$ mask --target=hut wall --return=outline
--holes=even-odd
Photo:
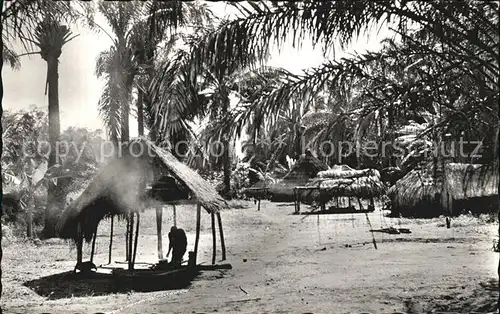
[[[419,170],[412,170],[389,189],[388,195],[391,200],[391,215],[396,217],[401,216],[405,217],[424,218],[438,217],[446,212],[442,196],[447,195],[442,190],[442,185],[432,179],[425,171]]]
[[[482,171],[483,164],[471,164],[451,163],[445,166],[445,180],[443,189],[446,196],[443,200],[443,205],[450,211],[452,215],[457,215],[470,212],[474,214],[497,212],[499,204],[498,195],[498,170],[485,169],[488,171]]]
[[[465,199],[452,200],[453,211],[453,215],[456,215],[468,213],[477,214],[490,213],[494,213],[498,212],[499,208],[499,198],[495,195],[490,196],[476,197]]]
[[[438,217],[446,213],[446,211],[441,202],[441,195],[442,194],[438,193],[434,195],[426,195],[422,197],[417,201],[410,205],[396,201],[392,202],[391,212],[391,216],[396,217],[421,218],[433,218]]]

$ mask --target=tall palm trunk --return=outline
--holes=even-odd
[[[2,223],[0,223],[0,296],[1,298],[2,292],[2,280],[1,282],[2,274],[2,263],[3,252],[1,242],[3,236],[2,231]],[[4,49],[3,40],[3,36],[0,36],[0,56],[3,56]],[[3,96],[3,84],[2,75],[0,75],[0,95]],[[2,221],[3,208],[1,206],[0,209],[0,222]],[[0,34],[3,34],[3,23],[0,23]],[[3,64],[3,59],[0,65],[0,73],[4,73],[2,72]],[[1,104],[0,107],[0,116],[3,116],[3,110]],[[3,147],[3,141],[4,140],[0,139],[0,147]],[[3,127],[1,123],[0,125],[0,129],[3,135]],[[0,0],[3,9],[3,4],[4,4],[3,0]],[[0,150],[0,158],[2,153]],[[3,196],[3,190],[0,190],[1,191]],[[1,186],[0,189],[2,189]]]
[[[226,136],[225,135],[222,142],[223,146],[223,173],[224,177],[223,181],[224,185],[224,196],[230,198],[231,184],[231,162],[230,147],[230,143]]]
[[[27,219],[26,223],[27,227],[27,234],[26,232],[27,238],[32,238],[33,234],[33,211],[34,203],[32,198],[30,198],[27,205],[29,205],[26,207],[27,211]]]
[[[58,87],[58,63],[59,61],[57,56],[51,54],[47,56],[47,72],[48,94],[49,106],[48,104],[49,118],[49,135],[50,151],[48,165],[49,168],[53,166],[59,162],[59,157],[56,149],[60,134],[59,102]],[[45,238],[50,238],[55,236],[55,225],[57,221],[58,215],[63,206],[63,196],[60,187],[51,182],[49,183],[47,205],[45,209],[44,229],[42,233]]]
[[[295,153],[297,160],[299,159],[302,154],[303,153],[304,153],[302,145],[303,139],[302,137],[303,133],[301,128],[300,125],[296,125],[295,128]]]
[[[139,89],[138,93],[137,108],[137,114],[138,130],[138,134],[139,136],[143,136],[144,134],[144,116],[143,109],[144,111],[143,98],[143,91]]]
[[[122,104],[121,114],[121,118],[122,122],[121,127],[121,142],[124,143],[128,142],[130,138],[129,127],[129,118],[130,106],[127,101]]]
[[[124,98],[123,96],[123,101],[121,104],[121,142],[124,143],[128,142],[130,138],[129,121],[130,106],[129,99],[128,95],[129,97],[128,91],[125,92],[127,93]],[[128,83],[127,85],[127,90],[128,88]]]
[[[231,183],[231,171],[232,173],[231,165],[230,142],[229,137],[230,139],[230,134],[223,134],[222,137],[223,153],[222,158],[223,156],[223,183],[224,185],[223,196],[230,199]],[[230,104],[230,98],[226,95],[222,104],[222,116],[225,116],[227,114]]]
[[[394,149],[395,138],[394,133],[394,110],[391,106],[387,109],[388,119],[388,125],[389,137],[391,144],[391,153],[389,161],[389,166],[396,166],[396,159]]]
[[[114,149],[113,153],[117,155],[120,140],[119,138],[118,127],[121,116],[120,119],[115,117],[112,121],[108,122],[110,125],[110,139],[113,145],[113,149]],[[119,111],[119,106],[120,106],[119,102],[120,96],[119,88],[113,83],[110,88],[110,92],[112,99],[112,106],[113,116],[118,116],[117,112]],[[116,68],[111,74],[111,82],[117,82],[119,78],[119,74]]]

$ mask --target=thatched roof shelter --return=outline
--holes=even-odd
[[[329,169],[328,165],[323,162],[317,158],[308,150],[305,154],[301,155],[299,159],[293,166],[289,173],[282,178],[282,181],[294,182],[298,181],[303,182],[308,181],[308,180],[317,176],[319,172],[324,171]]]
[[[200,204],[209,212],[216,212],[228,206],[210,184],[203,179],[198,173],[179,161],[169,152],[155,145],[147,139],[140,138],[131,142],[124,150],[123,156],[110,162],[99,170],[96,176],[77,199],[66,208],[60,216],[55,230],[61,238],[71,239],[75,240],[83,235],[86,241],[90,241],[100,221],[107,216],[120,215],[141,211],[151,204],[151,200],[145,192],[143,188],[146,184],[155,182],[147,182],[146,173],[150,171],[158,171],[153,169],[153,160],[156,160],[168,170],[170,174],[185,185]],[[78,225],[82,229],[78,232]]]
[[[329,169],[328,165],[312,155],[311,151],[306,151],[294,165],[288,174],[279,181],[269,186],[269,191],[268,191],[271,201],[280,202],[293,202],[295,198],[293,189],[295,186],[306,185],[311,179],[316,177],[319,172]]]
[[[395,183],[388,191],[388,195],[391,200],[391,213],[393,216],[418,217],[433,217],[441,215],[444,212],[441,204],[441,195],[442,185],[439,181],[435,181],[431,175],[426,170],[412,170],[402,178]]]
[[[377,170],[373,169],[365,169],[359,170],[353,169],[346,165],[334,165],[331,169],[324,171],[318,172],[318,178],[327,179],[345,179],[349,178],[350,179],[364,177],[372,177],[370,176],[376,177],[380,180],[380,174]]]
[[[476,164],[450,163],[445,166],[445,179],[443,185],[443,205],[448,211],[448,213],[458,214],[463,210],[469,210],[475,213],[494,211],[498,211],[498,193],[499,173],[497,167],[487,167],[486,165]]]
[[[437,217],[443,214],[450,214],[457,215],[466,210],[476,213],[498,210],[498,183],[499,177],[497,168],[488,168],[480,164],[470,164],[450,163],[444,166],[444,180],[434,180],[430,172],[425,170],[412,170],[389,189],[388,194],[392,204],[392,215],[400,215],[410,217]]]
[[[370,199],[379,197],[385,194],[386,190],[385,186],[380,179],[380,175],[378,171],[374,169],[355,170],[346,165],[335,165],[332,169],[324,171],[318,173],[319,176],[306,185],[319,187],[319,191],[304,191],[302,195],[304,199],[317,200],[315,201],[327,202],[337,197],[348,197],[365,198]]]

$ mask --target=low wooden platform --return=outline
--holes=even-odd
[[[300,194],[303,191],[311,191],[320,190],[319,186],[297,186],[293,188],[295,202],[295,209],[294,213],[299,215],[300,211],[300,205],[302,201]],[[325,207],[325,203],[320,203],[321,209],[322,211],[326,210]]]
[[[266,198],[269,191],[269,188],[267,187],[250,187],[252,188],[248,188],[244,189],[244,193],[251,197],[252,197],[257,200],[258,203],[257,208],[259,212],[260,210],[261,204],[261,200]]]
[[[322,210],[318,210],[306,212],[298,213],[296,214],[307,215],[311,215],[330,214],[352,214],[369,213],[374,211],[374,209],[370,210],[360,210],[353,207],[341,208],[334,207],[330,207],[329,209]]]

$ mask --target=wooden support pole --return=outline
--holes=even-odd
[[[77,241],[76,246],[77,244],[77,264],[81,264],[83,260],[83,238],[79,238]]]
[[[27,209],[27,236],[28,238],[32,238],[33,230],[33,226],[32,228],[33,222],[33,213],[32,215],[33,208],[31,205],[31,203],[29,203]]]
[[[301,200],[300,195],[300,191],[294,188],[295,203],[296,209],[295,207],[295,211],[297,214],[300,213],[300,206]]]
[[[448,192],[446,192],[447,204],[448,209],[447,212],[448,212],[447,215],[448,215],[446,218],[446,226],[449,230],[451,227],[451,222],[450,217],[452,216],[453,208],[453,200]]]
[[[126,258],[125,256],[125,261],[129,261],[129,238],[130,222],[130,218],[127,214],[126,220],[127,224],[126,223],[125,241],[126,249],[125,247]]]
[[[298,213],[297,212],[297,199],[296,190],[297,189],[293,188],[294,206],[294,214]]]
[[[197,262],[197,257],[198,249],[200,234],[201,213],[201,204],[197,202],[196,224],[196,234],[195,238],[194,257],[194,263],[196,266]]]
[[[129,255],[128,266],[128,270],[133,270],[133,262],[132,258],[133,246],[133,240],[134,214],[132,211],[129,215],[130,215],[130,221],[129,238],[128,257]]]
[[[363,209],[364,209],[361,201],[359,197],[357,198],[358,202],[358,203],[360,207],[361,212]]]
[[[258,202],[258,211],[260,211],[261,204],[261,200],[259,197]]]
[[[93,262],[93,260],[95,252],[95,247],[97,232],[97,225],[94,231],[92,242],[91,252],[90,261]]]
[[[222,255],[222,259],[223,261],[226,260],[226,252],[225,241],[223,231],[222,222],[220,212],[217,212],[218,225],[220,236],[221,245]]]
[[[163,208],[161,205],[160,207],[156,207],[156,213],[157,233],[157,241],[158,255],[158,259],[161,260],[163,259],[163,253],[162,248],[163,250],[162,239],[162,218]]]
[[[215,214],[212,210],[211,215],[211,220],[212,232],[213,248],[212,261],[212,265],[215,264],[216,260],[216,235],[215,218]]]
[[[135,263],[137,251],[138,242],[139,232],[140,218],[140,214],[138,211],[137,216],[135,239],[134,248],[132,262],[133,266]]]
[[[77,265],[83,262],[83,234],[81,230],[81,226],[79,222],[77,225],[77,238],[76,242],[77,250]]]
[[[112,252],[113,236],[114,220],[114,216],[111,216],[110,236],[109,247],[108,265],[109,264],[111,264],[112,260]]]
[[[370,199],[370,203],[368,207],[368,208],[370,211],[374,211],[375,209],[375,205],[373,197],[371,198]]]
[[[177,225],[176,220],[177,222],[176,215],[176,208],[175,204],[172,204],[173,208],[173,222],[175,227],[177,227]]]

